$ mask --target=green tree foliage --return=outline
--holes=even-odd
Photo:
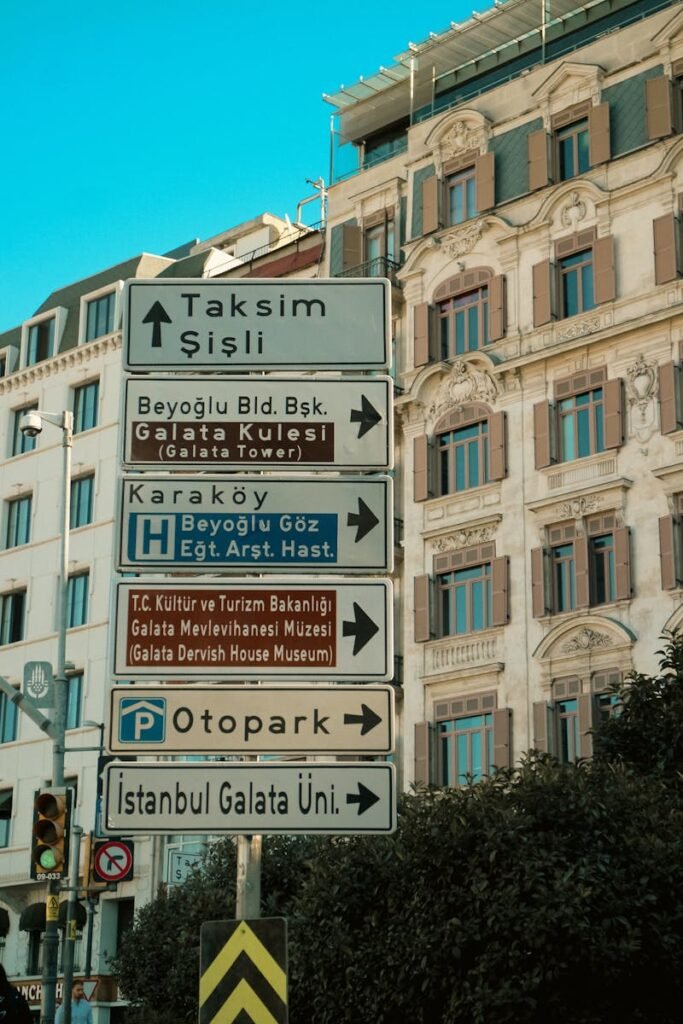
[[[285,916],[289,927],[290,1021],[302,1024],[576,1024],[679,1024],[683,993],[683,638],[670,634],[660,654],[661,673],[654,678],[634,672],[619,690],[619,713],[596,731],[594,761],[561,767],[546,755],[530,755],[520,766],[461,790],[431,788],[402,797],[397,834],[384,837],[266,837],[263,846],[262,916]],[[136,1004],[130,1024],[194,1024],[197,1016],[200,923],[234,917],[235,849],[231,839],[213,844],[202,869],[140,910],[114,964],[124,994]]]
[[[615,691],[618,698],[617,713],[595,731],[594,741],[596,761],[621,763],[638,772],[666,778],[680,788],[683,770],[683,634],[669,633],[663,637],[665,644],[659,653],[661,673],[655,677],[633,671]]]

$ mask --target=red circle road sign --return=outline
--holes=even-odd
[[[117,840],[109,840],[97,845],[94,856],[94,870],[96,878],[103,882],[117,882],[127,880],[132,877],[133,861],[133,854],[132,845],[126,842]]]

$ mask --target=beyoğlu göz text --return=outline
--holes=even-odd
[[[298,775],[294,794],[271,783],[258,785],[252,781],[238,785],[225,780],[217,786],[210,780],[203,781],[191,788],[178,782],[167,789],[147,789],[140,783],[127,787],[120,771],[113,787],[114,799],[109,809],[115,816],[147,816],[202,817],[217,812],[226,815],[287,815],[292,810],[302,814],[338,814],[334,782],[323,788],[313,788],[311,773],[302,770]]]

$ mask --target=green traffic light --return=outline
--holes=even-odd
[[[46,870],[52,870],[57,867],[57,859],[53,850],[49,849],[45,849],[40,853],[39,860],[40,866]]]

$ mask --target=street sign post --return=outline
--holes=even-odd
[[[386,834],[396,830],[395,766],[388,762],[287,763],[152,763],[108,762],[103,773],[103,831],[105,835],[181,834]]]
[[[135,686],[133,691],[120,687],[112,688],[108,729],[107,750],[114,754],[209,754],[230,753],[248,755],[268,753],[329,754],[389,754],[394,748],[394,692],[390,686],[294,685],[282,686]]]
[[[393,468],[392,378],[388,377],[222,377],[210,376],[129,377],[124,381],[123,438],[122,464],[131,468],[221,469],[231,467],[258,469],[346,469],[383,470]]]
[[[176,475],[172,477],[135,474],[121,480],[118,522],[118,567],[123,570],[155,569],[163,572],[177,569],[194,572],[234,570],[288,571],[321,570],[350,573],[392,570],[393,562],[392,480],[387,477],[320,478],[296,476],[282,477]]]
[[[270,579],[237,579],[225,583],[203,578],[193,580],[155,579],[118,580],[115,593],[114,614],[113,674],[118,678],[179,679],[316,679],[389,681],[393,676],[392,588],[389,580]]]
[[[259,370],[298,369],[383,370],[391,363],[390,304],[391,284],[385,279],[345,280],[217,280],[157,279],[127,281],[124,291],[123,344],[123,367],[131,371]]]

